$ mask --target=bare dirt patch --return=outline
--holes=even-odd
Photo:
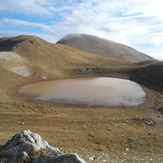
[[[28,77],[31,75],[31,71],[30,73],[28,66],[27,68],[27,63],[24,58],[23,58],[19,55],[17,53],[11,52],[7,52],[3,51],[5,52],[0,52],[0,65],[4,68],[9,71],[14,72],[14,73],[24,77]]]

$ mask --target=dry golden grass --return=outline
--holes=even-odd
[[[14,50],[18,54],[26,60],[32,73],[32,76],[25,78],[8,71],[1,67],[0,68],[0,144],[4,144],[11,136],[25,129],[28,129],[39,134],[53,146],[57,147],[67,152],[76,152],[88,161],[90,157],[94,157],[94,162],[100,163],[103,160],[113,160],[121,162],[130,162],[135,160],[135,162],[143,162],[147,161],[156,162],[163,162],[163,148],[162,115],[157,110],[157,108],[163,107],[163,97],[162,86],[160,89],[156,89],[155,83],[146,78],[147,79],[142,78],[137,71],[146,72],[146,68],[151,66],[151,63],[140,65],[128,63],[124,63],[107,58],[98,56],[80,51],[61,45],[50,44],[41,40],[31,37],[24,42],[19,42]],[[138,109],[124,108],[91,108],[89,107],[81,108],[77,106],[75,107],[30,102],[16,96],[17,89],[23,85],[44,80],[39,77],[42,75],[46,76],[48,81],[61,78],[72,78],[90,76],[108,76],[125,78],[134,80],[145,86],[147,86],[158,95],[156,103],[156,110],[147,108]],[[97,68],[90,72],[81,72],[78,70],[82,67]],[[35,45],[31,43],[30,40],[34,41]],[[160,83],[163,81],[161,76],[160,78]],[[157,88],[161,86],[158,84]]]

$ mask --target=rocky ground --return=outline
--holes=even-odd
[[[163,148],[162,144],[163,140],[162,119],[162,115],[159,111],[155,110],[155,105],[160,104],[162,95],[156,93],[157,97],[152,93],[148,93],[148,98],[149,100],[146,104],[136,108],[127,108],[125,107],[121,108],[99,107],[83,106],[85,107],[77,106],[59,105],[43,102],[34,102],[15,95],[16,91],[20,86],[32,81],[35,82],[35,78],[32,79],[20,78],[16,75],[8,74],[14,76],[8,81],[4,82],[0,81],[3,94],[0,95],[1,100],[0,105],[0,144],[4,144],[8,140],[14,135],[22,130],[29,129],[33,132],[40,134],[44,139],[48,141],[50,145],[58,148],[67,153],[77,153],[88,162],[93,162],[97,163],[104,162],[152,162],[161,163],[163,160]],[[4,87],[7,83],[8,87]],[[43,81],[44,79],[38,79]]]

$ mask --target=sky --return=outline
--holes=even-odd
[[[121,43],[132,47],[157,59],[163,60],[163,10],[162,8],[163,4],[163,0],[0,0],[0,37],[4,37],[22,35],[22,34],[38,36],[50,42],[55,42],[63,37],[68,34],[76,33],[87,34],[98,36],[103,38]]]

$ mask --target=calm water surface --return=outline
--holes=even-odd
[[[139,84],[136,83],[129,80],[121,79],[117,78],[99,77],[95,77],[91,78],[85,78],[69,79],[59,80],[44,82],[36,83],[27,85],[21,88],[19,91],[20,94],[27,96],[33,99],[35,99],[60,103],[69,104],[78,104],[89,105],[112,106],[136,106],[144,103],[146,98],[146,94]]]

